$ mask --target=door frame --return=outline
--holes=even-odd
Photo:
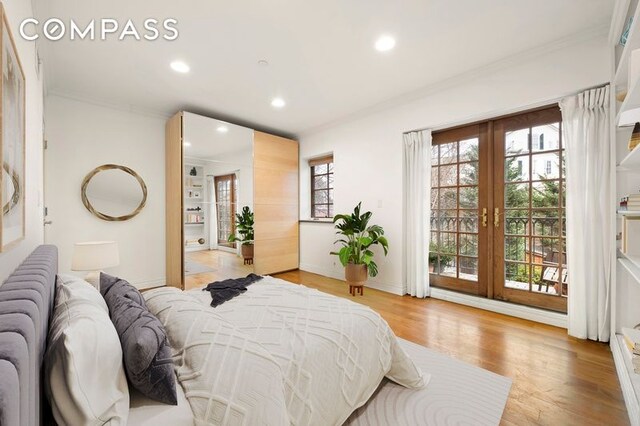
[[[562,119],[561,112],[558,106],[554,105],[546,108],[523,112],[493,121],[493,180],[498,184],[494,188],[494,201],[492,208],[499,207],[499,232],[494,229],[493,236],[494,275],[492,283],[494,294],[494,299],[517,303],[529,306],[567,313],[567,297],[549,295],[535,292],[509,288],[505,286],[504,221],[505,208],[504,151],[504,136],[507,131],[549,124],[549,122],[558,122],[562,126]],[[559,177],[560,193],[559,198],[563,195],[562,186],[565,177],[560,172]],[[561,241],[562,225],[562,215],[559,215],[559,237]],[[562,127],[559,127],[560,138],[560,154],[562,146]],[[528,211],[532,210],[532,201],[530,193]],[[532,238],[532,224],[529,224],[529,239]],[[533,144],[529,135],[529,145]],[[557,262],[562,263],[562,257]],[[562,206],[562,197],[559,202]],[[559,280],[562,284],[562,276]],[[559,159],[562,161],[562,154]]]
[[[438,145],[478,137],[478,160],[479,164],[478,187],[478,206],[477,210],[478,224],[478,278],[476,282],[455,277],[442,276],[430,273],[430,283],[435,286],[475,295],[487,297],[490,290],[488,284],[491,280],[491,266],[492,256],[481,256],[481,253],[490,253],[488,244],[491,230],[489,226],[483,226],[483,209],[487,208],[487,203],[490,196],[490,184],[491,175],[489,165],[490,158],[489,123],[476,123],[432,133],[432,145]],[[459,244],[459,222],[456,228],[456,237]],[[457,212],[460,209],[458,199]],[[459,182],[456,188],[460,187]]]

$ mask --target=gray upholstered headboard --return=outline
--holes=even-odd
[[[44,245],[35,249],[32,253],[0,287],[0,426],[25,425],[39,426],[46,401],[43,396],[41,383],[43,358],[45,353],[49,320],[54,302],[55,281],[58,269],[58,254],[56,246]]]

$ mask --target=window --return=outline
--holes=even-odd
[[[333,218],[333,194],[334,172],[333,155],[320,158],[313,159],[309,161],[311,173],[311,218]]]
[[[548,160],[547,159],[546,166],[546,174],[548,175],[552,173],[552,162]]]

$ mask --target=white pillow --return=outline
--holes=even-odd
[[[118,335],[109,317],[108,308],[95,288],[78,281],[66,282],[62,278],[56,285],[56,302],[49,332],[49,344],[45,358],[45,391],[50,402],[55,419],[59,425],[126,425],[129,411],[129,392],[123,365],[123,355]],[[100,300],[94,296],[97,292]]]
[[[76,276],[64,274],[59,274],[57,277],[57,284],[58,288],[61,285],[69,289],[73,298],[79,298],[96,303],[107,313],[109,313],[108,307],[101,293],[92,285],[83,279]]]

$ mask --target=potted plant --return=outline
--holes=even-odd
[[[351,214],[347,215],[343,214],[336,215],[333,219],[337,234],[342,237],[334,243],[341,243],[342,247],[339,251],[329,253],[338,256],[341,263],[345,268],[345,278],[350,287],[362,287],[367,280],[368,276],[375,277],[378,273],[378,267],[374,260],[374,252],[370,249],[376,245],[382,246],[385,256],[388,252],[388,242],[380,225],[369,225],[369,221],[372,215],[371,211],[360,214],[361,204],[359,203]]]
[[[444,246],[430,241],[429,248],[429,273],[438,273],[442,271],[445,267],[449,265],[454,258],[454,256],[450,254],[445,254],[449,250]],[[440,261],[438,264],[438,258],[439,257]]]
[[[235,223],[236,227],[236,234],[229,235],[228,240],[230,242],[241,242],[241,253],[244,260],[244,264],[253,264],[254,248],[254,214],[248,206],[244,206],[241,213],[236,213],[236,219]]]

